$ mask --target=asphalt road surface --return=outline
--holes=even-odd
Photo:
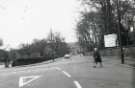
[[[34,66],[18,67],[9,68],[5,69],[4,68],[0,68],[0,88],[134,88],[132,84],[133,73],[133,69],[129,67],[123,66],[125,65],[120,65],[118,60],[113,60],[109,58],[105,58],[103,59],[104,63],[104,67],[102,68],[96,67],[98,68],[93,68],[92,57],[87,56],[85,57],[81,56],[77,55],[79,56],[74,56],[70,59],[68,59],[60,58],[62,59],[55,62],[47,64],[42,64]]]

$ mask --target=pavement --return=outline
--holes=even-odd
[[[75,55],[77,56],[73,56],[69,59],[60,58],[60,59],[53,62],[47,64],[47,63],[38,64],[33,66],[20,67],[6,68],[0,68],[0,88],[135,88],[135,70],[133,67],[126,65],[124,65],[120,64],[120,59],[119,59],[115,57],[103,57],[103,66],[102,68],[98,67],[97,68],[93,68],[93,58],[90,56],[85,56]]]

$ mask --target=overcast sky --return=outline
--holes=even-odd
[[[55,32],[61,32],[62,36],[65,37],[65,38],[67,42],[71,42],[76,41],[75,28],[75,21],[78,16],[78,9],[79,5],[77,1],[78,0],[0,0],[0,39],[1,37],[4,41],[4,46],[10,45],[9,47],[15,48],[16,47],[20,44],[23,43],[31,43],[32,40],[36,38],[37,39],[39,39],[46,38],[51,28]]]

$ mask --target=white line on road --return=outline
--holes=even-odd
[[[77,88],[82,88],[79,82],[78,81],[74,81],[74,85],[75,84]]]
[[[66,76],[70,78],[72,76],[70,74],[65,71],[62,71]]]
[[[58,67],[55,67],[56,69],[60,71],[64,74],[69,78],[71,78],[71,75],[67,72]],[[82,87],[79,82],[75,80],[76,81],[73,81],[76,87],[78,88],[82,88]]]
[[[20,77],[19,80],[19,87],[23,87],[23,86],[28,84],[33,81],[39,78],[41,76],[22,76],[24,77]]]
[[[62,69],[58,67],[56,67],[54,68],[61,71]]]

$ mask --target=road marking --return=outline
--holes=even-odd
[[[79,82],[78,81],[74,81],[74,85],[75,84],[77,88],[82,88]]]
[[[62,71],[64,75],[65,74],[67,77],[71,78],[71,75],[67,72],[58,67],[56,67],[56,69]],[[76,81],[73,81],[77,88],[82,88],[82,87],[79,82],[75,80]]]
[[[72,76],[70,74],[65,71],[62,71],[62,69],[58,67],[56,67],[56,69],[63,72],[66,76],[70,78]]]
[[[19,87],[22,87],[27,84],[39,78],[41,76],[22,76],[24,77],[20,77],[19,80]]]
[[[54,68],[61,71],[62,69],[58,67],[56,67]]]
[[[70,74],[65,71],[62,71],[66,76],[70,78],[72,76]]]

